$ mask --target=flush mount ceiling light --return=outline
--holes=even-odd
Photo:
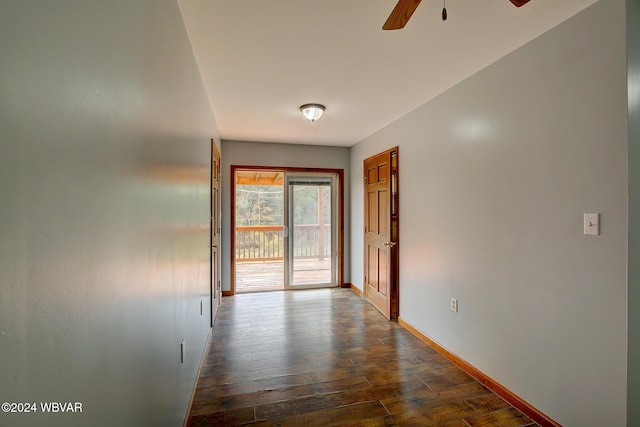
[[[305,105],[300,106],[300,110],[305,118],[313,122],[319,119],[323,114],[325,110],[325,106],[320,104],[313,103],[303,104]]]

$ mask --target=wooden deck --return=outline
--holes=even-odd
[[[205,354],[190,415],[189,427],[253,425],[262,427],[391,426],[508,427],[536,426],[535,423],[396,323],[385,320],[374,307],[350,290],[338,289],[320,289],[307,291],[246,294],[224,299],[218,313],[212,336]]]
[[[250,261],[236,262],[236,279],[235,281],[236,293],[258,292],[280,290],[284,290],[284,263],[281,259],[280,261]],[[301,285],[326,284],[331,282],[331,261],[327,259],[321,261],[316,259],[296,259],[294,265],[294,284]]]

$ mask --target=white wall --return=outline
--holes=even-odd
[[[223,210],[222,215],[222,245],[223,249],[222,258],[222,290],[230,290],[230,234],[230,192],[233,181],[230,171],[230,165],[256,166],[305,167],[313,168],[344,169],[344,281],[349,283],[350,277],[350,195],[349,148],[290,144],[282,144],[230,141],[225,140],[222,144],[223,150],[222,162],[223,186],[221,193]]]
[[[209,309],[200,317],[200,301],[209,297],[208,207],[209,141],[217,132],[176,0],[87,1],[83,0],[37,1],[3,1],[0,16],[0,361],[0,402],[81,401],[83,414],[0,414],[0,426],[178,426],[184,418],[209,329]],[[184,337],[187,347],[185,364],[180,363],[179,343]],[[188,179],[176,180],[175,167],[187,172]]]
[[[601,0],[590,8],[495,63],[430,102],[354,146],[351,153],[352,201],[352,283],[362,288],[363,234],[362,160],[392,146],[399,145],[400,247],[400,317],[561,423],[568,426],[625,426],[626,352],[627,128],[624,0]],[[582,216],[585,212],[601,212],[601,236],[583,236]],[[459,298],[459,314],[448,311],[451,296]]]

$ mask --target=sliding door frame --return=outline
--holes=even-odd
[[[236,218],[236,171],[281,171],[285,173],[300,173],[307,172],[337,174],[337,204],[338,202],[337,211],[338,220],[337,229],[337,283],[339,288],[350,287],[344,283],[344,169],[310,168],[273,166],[239,165],[230,165],[230,171],[231,179],[229,179],[230,187],[230,243],[229,252],[231,255],[230,260],[230,290],[223,293],[224,296],[231,296],[236,294],[236,277],[235,271],[236,261],[235,240]]]
[[[284,221],[286,229],[287,241],[285,245],[284,268],[285,273],[284,282],[284,290],[303,289],[311,289],[337,287],[341,286],[337,273],[339,256],[337,248],[339,223],[338,222],[339,215],[337,206],[339,206],[338,197],[339,197],[338,182],[339,178],[337,174],[333,172],[294,172],[288,171],[284,176],[284,195],[285,202]],[[300,284],[296,285],[294,282],[295,270],[295,255],[292,251],[295,246],[295,230],[293,206],[295,205],[295,198],[291,192],[291,187],[296,180],[305,179],[303,178],[314,179],[320,178],[328,179],[328,184],[330,187],[330,193],[331,213],[330,217],[331,229],[330,235],[331,243],[331,282],[307,284]],[[338,223],[338,227],[333,225]]]

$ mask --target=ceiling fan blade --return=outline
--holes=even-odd
[[[422,0],[399,0],[397,4],[382,27],[383,30],[392,30],[401,29],[405,26]]]
[[[516,7],[520,7],[529,2],[529,0],[510,0]]]

